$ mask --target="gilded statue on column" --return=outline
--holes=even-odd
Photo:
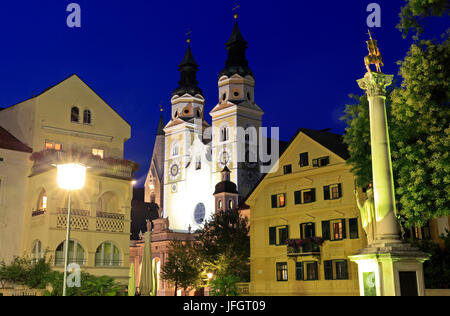
[[[369,29],[369,35],[370,39],[367,43],[369,54],[369,55],[365,57],[364,61],[365,61],[366,68],[369,73],[373,72],[372,71],[370,67],[372,64],[376,65],[376,72],[381,73],[381,66],[384,66],[383,60],[381,54],[381,53],[377,45],[377,40],[374,40]]]

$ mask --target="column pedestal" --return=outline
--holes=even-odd
[[[413,247],[408,243],[389,243],[377,242],[363,249],[356,254],[348,257],[350,260],[358,264],[358,272],[360,292],[360,296],[424,296],[423,262],[428,259],[428,255],[422,252],[417,248]]]

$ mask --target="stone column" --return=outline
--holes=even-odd
[[[391,242],[400,241],[400,227],[396,215],[394,186],[387,119],[385,103],[386,97],[386,87],[390,86],[394,76],[381,73],[368,72],[363,79],[357,80],[361,89],[365,90],[369,101],[370,119],[371,141],[374,194],[374,198],[376,217],[376,242]]]

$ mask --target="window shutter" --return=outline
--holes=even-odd
[[[348,238],[346,236],[346,219],[342,219],[342,229],[343,239],[344,239]]]
[[[330,221],[322,221],[322,236],[323,240],[330,240]]]
[[[331,259],[330,261],[324,261],[324,272],[325,280],[333,280],[333,267]]]
[[[358,226],[358,222],[357,218],[351,218],[353,219],[349,219],[349,225],[350,239],[355,239],[359,238]]]
[[[271,200],[272,208],[277,208],[277,195],[272,195]]]
[[[269,245],[276,245],[276,227],[270,227],[269,230]]]
[[[304,280],[304,273],[303,262],[296,262],[296,280],[300,281]]]
[[[312,237],[316,237],[315,224],[316,223],[312,223]]]
[[[298,204],[302,204],[301,199],[301,191],[298,191],[294,192],[295,203],[296,205]]]
[[[315,189],[311,189],[312,202],[315,202],[316,200],[316,189],[314,188]]]
[[[319,160],[317,159],[313,159],[312,161],[313,167],[319,167]]]
[[[342,196],[342,184],[338,184],[338,190],[339,198],[343,197]]]
[[[330,187],[328,186],[324,186],[323,191],[324,189],[324,200],[330,200]]]
[[[300,239],[303,239],[304,237],[303,228],[304,224],[300,224]]]

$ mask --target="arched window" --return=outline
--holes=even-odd
[[[36,263],[41,259],[43,259],[44,255],[42,247],[42,243],[38,240],[36,240],[33,244],[31,255],[31,261],[32,263]]]
[[[36,211],[41,211],[43,212],[47,210],[48,202],[48,198],[45,190],[43,189],[40,194],[37,202],[37,206]]]
[[[90,119],[92,119],[91,112],[90,110],[84,110],[83,115],[83,123],[89,125],[91,125],[92,120]]]
[[[225,127],[222,127],[220,131],[220,140],[221,142],[225,142],[229,140],[229,129],[226,125]]]
[[[178,143],[176,143],[172,145],[172,149],[171,154],[172,152],[172,157],[176,157],[179,156],[179,147]]]
[[[218,210],[222,210],[223,205],[223,201],[221,200],[219,200],[218,203]]]
[[[106,192],[99,197],[97,201],[97,214],[99,217],[103,213],[117,213],[120,211],[119,208],[119,201],[118,197],[115,193],[111,192]]]
[[[121,266],[122,262],[119,248],[113,243],[111,242],[103,242],[97,249],[95,256],[95,266]]]
[[[232,210],[233,208],[233,200],[229,200],[228,202],[228,206],[229,210]]]
[[[81,266],[85,264],[85,252],[83,247],[77,241],[71,240],[70,239],[69,246],[69,251],[68,262],[69,264],[74,263],[75,263]],[[57,248],[55,254],[55,266],[64,266],[65,252],[65,247],[66,241],[63,241]]]
[[[74,122],[79,123],[80,119],[80,115],[79,108],[77,107],[72,107],[71,110],[71,122]]]

